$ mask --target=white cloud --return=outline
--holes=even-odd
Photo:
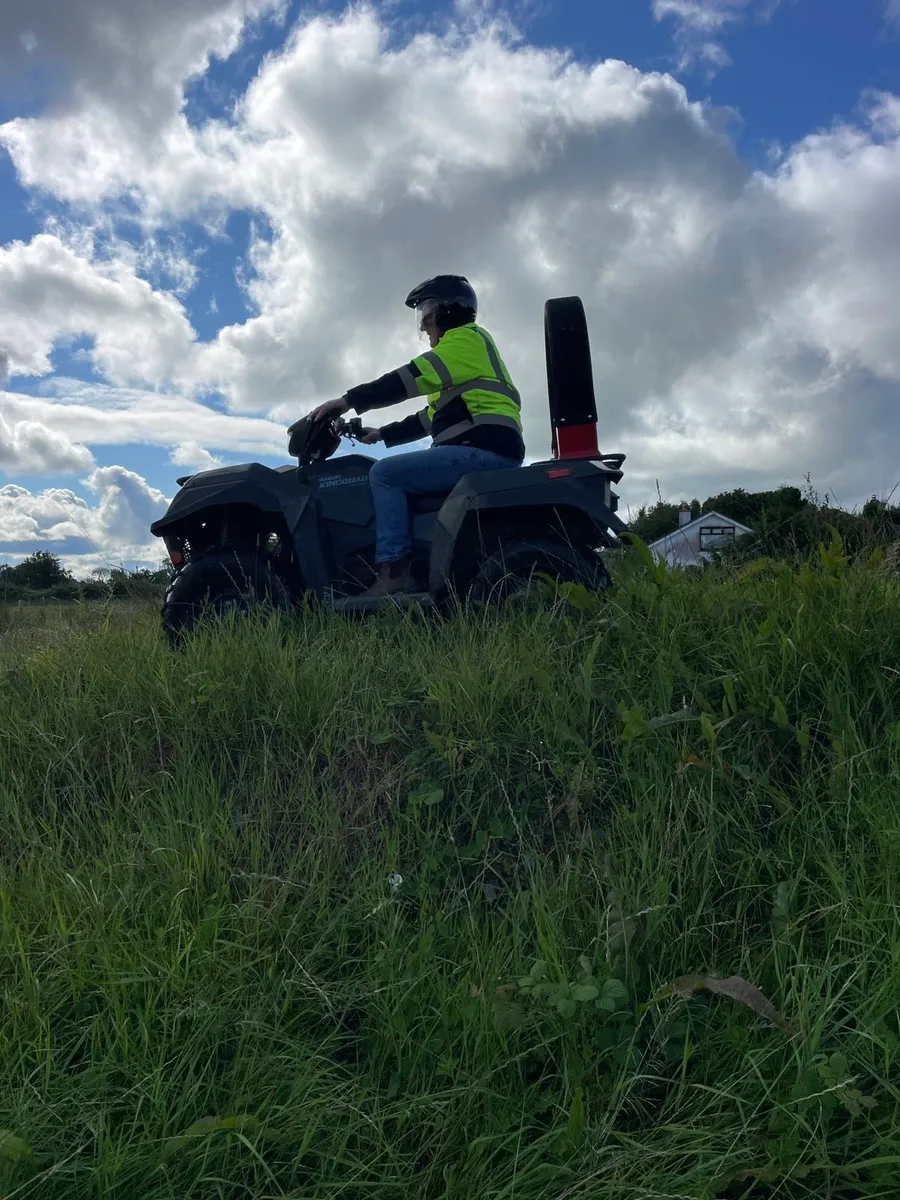
[[[707,73],[710,77],[731,64],[733,60],[721,44],[713,41],[704,41],[699,44],[695,52],[696,56],[707,67]]]
[[[186,441],[175,446],[170,455],[170,461],[175,465],[193,468],[198,471],[210,470],[222,466],[222,460],[212,454],[196,441]]]
[[[160,490],[150,486],[142,476],[121,466],[97,467],[85,480],[86,486],[99,497],[98,504],[92,515],[92,528],[99,545],[117,545],[123,542],[133,547],[151,543],[147,527],[166,511],[168,500]]]
[[[121,466],[96,468],[89,450],[84,445],[154,444],[171,447],[171,462],[202,470],[221,464],[205,447],[214,446],[248,459],[275,457],[288,462],[284,427],[256,417],[234,417],[180,396],[92,384],[74,380],[57,380],[48,386],[52,394],[38,397],[0,390],[0,469],[8,474],[77,473],[90,470],[84,485],[100,497],[93,507],[69,488],[52,487],[36,493],[12,484],[0,487],[0,548],[5,553],[13,549],[24,553],[48,541],[76,574],[86,575],[93,566],[128,561],[156,562],[161,556],[159,543],[149,535],[149,524],[165,511],[168,503],[160,490],[148,484],[141,476]]]
[[[157,562],[161,556],[158,542],[149,535],[149,524],[164,512],[168,503],[163,493],[149,485],[141,476],[121,466],[95,468],[83,483],[98,497],[94,506],[70,489],[50,488],[36,493],[13,483],[0,487],[0,548],[13,554],[43,548],[64,557],[70,564],[85,556],[84,568],[76,573],[86,573],[88,562],[95,565],[97,557],[108,565],[126,561]]]
[[[95,445],[117,445],[133,443],[173,448],[183,443],[198,442],[207,448],[238,454],[286,457],[287,437],[284,425],[261,417],[233,416],[178,393],[156,392],[135,388],[118,387],[57,377],[46,382],[43,395],[35,396],[10,391],[0,392],[0,402],[10,421],[33,421],[52,428],[74,442]],[[300,416],[303,409],[298,405],[291,415]]]
[[[721,44],[713,39],[726,32],[729,28],[751,14],[762,20],[768,20],[780,4],[782,0],[652,0],[652,12],[657,21],[672,19],[675,24],[675,38],[679,53],[679,70],[686,70],[697,62],[703,63],[710,77],[731,63],[730,57]]]
[[[156,291],[121,260],[96,261],[85,258],[55,235],[42,233],[26,244],[18,240],[0,248],[0,309],[4,314],[4,339],[9,353],[9,373],[41,375],[51,371],[50,353],[56,343],[87,334],[94,340],[91,356],[98,369],[111,381],[126,384],[135,380],[160,384],[176,372],[190,350],[195,335],[181,305],[172,295]]]
[[[653,0],[652,9],[656,19],[674,18],[680,25],[705,34],[717,32],[729,24],[734,23],[749,5],[756,3],[756,0]]]
[[[46,79],[53,80],[56,104],[79,109],[99,104],[119,112],[124,122],[150,137],[163,122],[181,109],[183,81],[204,73],[211,57],[225,58],[234,52],[248,23],[263,15],[275,15],[282,6],[280,0],[78,0],[32,0],[27,4],[8,3],[0,6],[0,74],[26,94],[30,75],[37,65],[44,67]]]
[[[16,473],[39,474],[66,474],[83,472],[93,466],[93,456],[85,446],[74,443],[63,434],[39,422],[24,420],[11,422],[0,408],[0,470],[10,475]]]
[[[729,486],[800,481],[806,471],[849,501],[893,484],[900,443],[897,313],[900,307],[900,99],[881,96],[857,124],[837,126],[788,147],[770,171],[751,173],[740,160],[718,113],[693,103],[676,79],[613,61],[586,65],[508,38],[492,25],[398,41],[371,11],[355,10],[340,18],[304,20],[266,61],[229,118],[192,128],[176,108],[157,126],[156,142],[130,131],[129,116],[98,100],[2,126],[0,133],[24,181],[72,203],[104,204],[111,213],[123,197],[159,246],[188,218],[221,228],[230,210],[248,207],[260,217],[244,280],[252,316],[205,345],[196,341],[180,300],[140,279],[146,260],[115,249],[103,255],[62,229],[0,251],[0,299],[13,324],[2,332],[15,370],[46,367],[54,340],[88,334],[96,367],[118,385],[58,383],[43,397],[6,394],[7,419],[36,422],[81,445],[152,441],[185,458],[198,453],[286,454],[281,427],[316,402],[402,362],[419,347],[402,300],[412,283],[440,270],[463,270],[480,289],[482,312],[522,390],[529,447],[537,456],[548,446],[541,317],[547,295],[581,294],[590,319],[603,446],[629,451],[623,497],[636,503],[651,496],[656,477],[666,493],[705,495]],[[721,64],[718,37],[747,5],[670,2],[665,11]],[[198,402],[206,389],[220,389],[232,410],[225,414]]]
[[[888,22],[900,22],[900,0],[886,0],[885,16]]]
[[[0,487],[0,544],[22,543],[27,547],[37,541],[61,541],[79,534],[78,528],[70,519],[72,510],[87,510],[87,505],[82,499],[68,489],[50,488],[38,493],[33,493],[20,485],[8,484]]]

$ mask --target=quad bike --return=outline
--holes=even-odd
[[[362,422],[304,418],[290,428],[289,452],[299,463],[272,468],[256,463],[229,466],[179,478],[179,490],[165,515],[151,525],[151,533],[162,538],[176,571],[162,608],[163,627],[174,644],[206,613],[242,612],[259,605],[286,610],[311,594],[338,611],[370,584],[374,576],[374,509],[367,475],[375,459],[355,452],[331,458],[343,439],[357,440]],[[611,488],[621,480],[624,454],[600,454],[596,434],[597,419],[587,328],[581,299],[572,297],[546,301],[544,323],[553,459],[514,468],[469,473],[451,491],[410,498],[413,543],[412,572],[421,590],[417,603],[440,606],[453,596],[472,601],[498,601],[526,585],[535,573],[601,590],[612,584],[599,550],[616,547],[626,526],[616,514],[618,498]]]

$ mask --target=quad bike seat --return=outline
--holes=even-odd
[[[448,490],[439,492],[410,497],[410,512],[415,515],[422,515],[439,511],[449,494]]]
[[[451,493],[455,488],[417,496],[410,496],[410,510],[412,515],[422,515],[438,512]],[[471,481],[481,476],[489,473],[493,476],[497,474],[496,470],[486,471],[473,470],[463,476],[463,480]],[[505,476],[512,470],[519,471],[520,467],[512,467],[502,472]]]

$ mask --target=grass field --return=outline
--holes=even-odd
[[[395,614],[351,625],[324,614],[197,639],[179,656],[165,648],[152,610],[94,607],[0,613],[0,1196],[43,1200],[282,1197],[297,1200],[642,1200],[900,1196],[900,586],[867,567],[848,567],[834,547],[811,569],[772,568],[691,579],[636,573],[598,606],[563,597],[551,606],[431,621]]]

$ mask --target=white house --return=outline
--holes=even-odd
[[[676,530],[650,544],[649,549],[657,560],[664,559],[671,566],[685,567],[700,566],[710,558],[711,552],[727,546],[737,537],[754,532],[753,530],[717,512],[709,512],[694,520],[691,519],[690,509],[682,508],[679,514],[679,525]]]

